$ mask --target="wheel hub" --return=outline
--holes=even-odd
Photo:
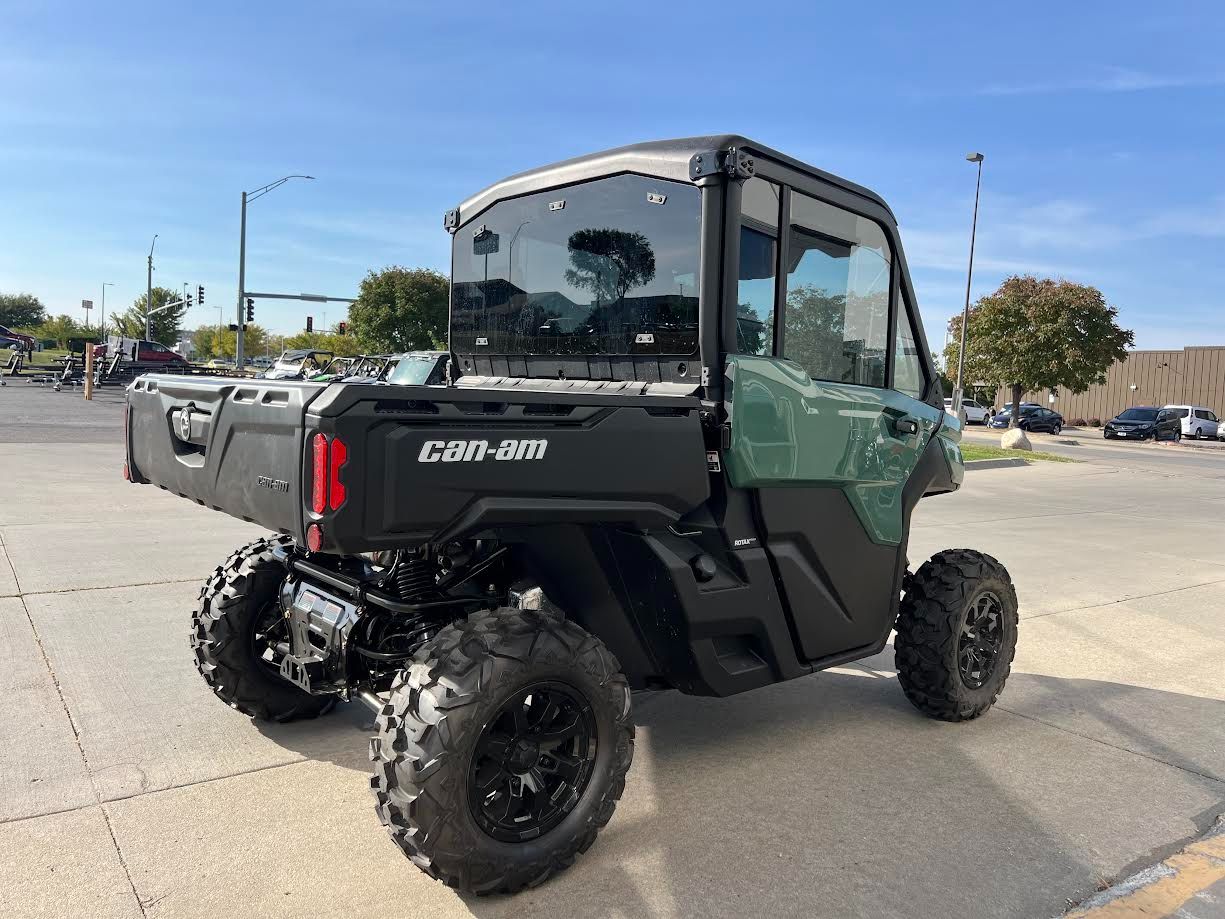
[[[506,768],[515,773],[526,773],[537,765],[540,759],[540,746],[528,738],[520,738],[509,752],[506,762]]]
[[[561,822],[579,803],[593,771],[597,745],[596,721],[590,705],[575,688],[555,681],[528,686],[509,698],[490,719],[477,742],[469,770],[468,796],[471,813],[482,830],[497,840],[517,843],[538,837]]]
[[[958,656],[958,666],[961,679],[966,688],[978,689],[987,683],[994,672],[1003,643],[1004,620],[1002,603],[994,593],[988,591],[978,595],[968,606],[959,641]]]

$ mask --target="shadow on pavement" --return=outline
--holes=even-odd
[[[1225,702],[1105,682],[1013,674],[998,709],[974,723],[954,725],[924,719],[909,706],[892,676],[849,667],[719,701],[660,692],[635,696],[638,742],[627,790],[613,822],[573,868],[542,886],[514,897],[461,899],[473,916],[494,917],[544,913],[590,916],[830,915],[1007,917],[1056,915],[1114,877],[1198,834],[1225,806],[1225,789],[1215,764],[1180,751],[1185,731],[1201,731],[1205,750],[1220,750],[1225,732]],[[303,754],[367,773],[366,740],[372,720],[364,706],[349,705],[320,737],[298,725],[262,727],[268,737]],[[1154,733],[1141,722],[1166,725]],[[416,873],[406,860],[406,883]]]

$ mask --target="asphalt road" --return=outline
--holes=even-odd
[[[1104,460],[969,472],[962,491],[922,502],[913,523],[911,559],[951,546],[981,547],[1006,563],[1018,588],[1023,618],[1013,673],[996,709],[973,724],[951,725],[923,719],[905,702],[891,670],[891,654],[723,701],[663,693],[635,697],[638,743],[626,793],[611,824],[573,869],[514,899],[463,897],[420,874],[385,836],[367,789],[367,712],[353,705],[315,723],[260,726],[217,702],[194,671],[186,627],[200,582],[228,552],[260,531],[157,490],[123,483],[114,405],[67,394],[0,392],[0,686],[6,705],[0,763],[0,915],[117,917],[316,916],[734,916],[1049,917],[1116,878],[1166,857],[1225,812],[1225,484],[1217,474],[1176,471],[1166,451]],[[54,425],[83,436],[45,441]]]
[[[1159,475],[1182,474],[1211,478],[1225,478],[1225,443],[1213,441],[1170,443],[1130,443],[1115,441],[1104,441],[1100,431],[1067,431],[1058,436],[1038,433],[1028,435],[1035,450],[1053,453],[1086,462],[1133,470],[1147,470]],[[1002,431],[972,426],[965,430],[963,438],[966,442],[999,446]]]

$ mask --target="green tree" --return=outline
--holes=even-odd
[[[996,292],[979,300],[971,309],[967,337],[965,372],[967,381],[984,381],[997,386],[1011,386],[1013,407],[1019,405],[1023,392],[1057,387],[1080,393],[1093,384],[1104,382],[1110,365],[1127,359],[1127,347],[1134,343],[1134,334],[1116,324],[1118,313],[1096,288],[1064,280],[1040,279],[1028,275],[1008,277]],[[957,317],[951,324],[951,340],[945,351],[947,367],[956,368],[958,360],[961,318]],[[1011,423],[1015,426],[1018,413],[1014,411]]]
[[[69,339],[89,337],[96,335],[96,330],[92,329],[87,331],[81,323],[67,315],[60,315],[56,317],[46,318],[34,331],[35,337],[42,339],[54,340],[57,348],[67,348]]]
[[[349,308],[349,323],[351,335],[334,337],[351,342],[353,347],[371,352],[396,352],[446,347],[449,281],[445,275],[430,269],[410,269],[393,265],[377,272],[371,270],[361,282],[358,299]]]
[[[0,324],[14,330],[33,330],[48,319],[45,308],[37,297],[29,293],[13,294],[0,294]]]
[[[176,344],[183,317],[187,308],[185,304],[161,310],[151,317],[151,334],[152,340],[168,346]],[[108,325],[121,335],[132,338],[143,339],[146,331],[145,312],[146,295],[141,295],[127,311],[114,316]],[[180,298],[181,293],[161,287],[155,287],[152,291],[153,308],[157,309]]]
[[[203,360],[214,358],[235,358],[237,334],[226,327],[219,327],[215,325],[204,325],[195,330],[192,335],[193,347],[198,359]],[[244,353],[248,358],[271,353],[272,337],[266,329],[254,323],[248,323],[244,335]]]

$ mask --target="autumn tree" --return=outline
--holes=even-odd
[[[1008,277],[996,292],[979,300],[971,309],[967,335],[965,378],[1011,388],[1014,410],[1020,403],[1023,392],[1058,387],[1078,394],[1094,384],[1104,382],[1110,365],[1127,358],[1127,348],[1134,343],[1133,333],[1117,325],[1118,310],[1108,305],[1102,293],[1093,287],[1064,280],[1040,279],[1030,276]],[[961,317],[951,322],[951,339],[944,352],[949,369],[958,365]],[[1013,411],[1011,424],[1015,427],[1019,412]]]

